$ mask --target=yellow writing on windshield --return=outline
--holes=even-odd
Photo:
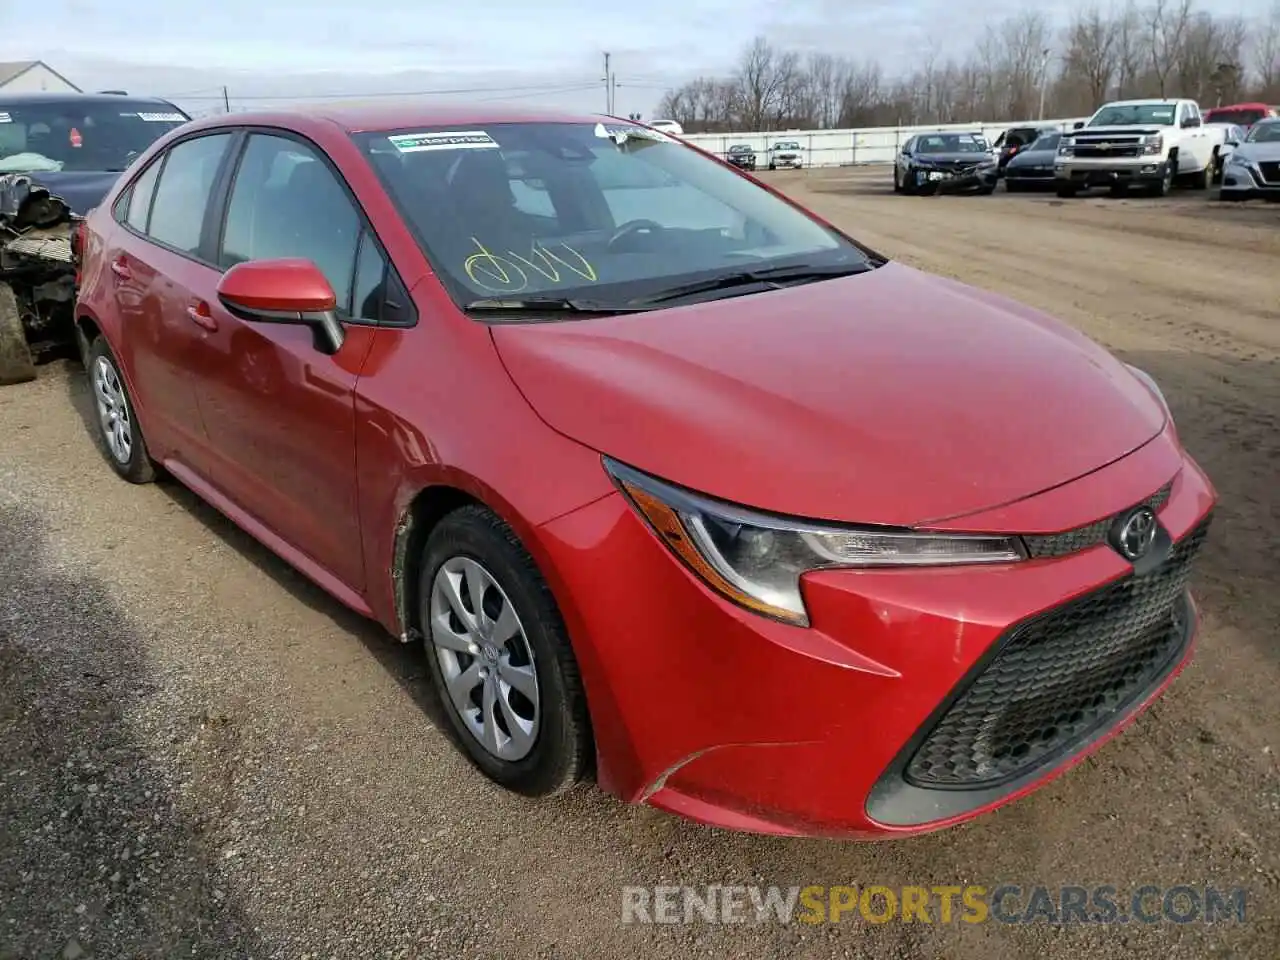
[[[570,278],[561,272],[559,268],[590,282],[596,282],[598,275],[592,264],[580,253],[566,244],[556,244],[559,252],[534,244],[529,258],[508,250],[506,256],[492,252],[477,238],[471,237],[477,251],[464,260],[463,269],[470,280],[477,286],[494,293],[516,293],[525,290],[529,284],[529,269],[555,284],[569,282]]]

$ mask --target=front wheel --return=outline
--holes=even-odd
[[[448,515],[434,528],[426,544],[418,590],[420,620],[430,674],[454,738],[480,772],[503,787],[528,796],[544,796],[565,790],[582,778],[592,759],[591,735],[585,695],[567,631],[551,593],[529,554],[506,523],[481,506],[466,506]]]
[[[36,370],[23,325],[15,294],[7,283],[0,283],[0,385],[28,382],[36,378]]]
[[[1160,180],[1155,182],[1151,188],[1151,194],[1156,197],[1165,197],[1172,191],[1174,182],[1176,166],[1176,159],[1171,158],[1166,165],[1165,170]]]
[[[148,483],[155,479],[157,471],[147,449],[146,441],[136,417],[135,408],[116,360],[104,338],[99,336],[91,344],[88,352],[87,369],[95,414],[95,440],[110,465],[119,476],[132,483]]]

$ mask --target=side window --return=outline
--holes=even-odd
[[[214,179],[225,151],[232,137],[228,132],[184,141],[169,150],[158,183],[155,188],[148,230],[149,237],[178,250],[195,253],[199,247],[204,219]]]
[[[349,314],[354,320],[381,321],[381,307],[386,291],[385,281],[387,276],[388,265],[368,231],[361,233]]]
[[[312,260],[330,282],[341,309],[350,305],[361,221],[356,209],[342,185],[312,147],[291,138],[256,133],[249,137],[232,187],[218,263],[224,268],[249,260],[297,257]]]
[[[156,160],[148,168],[133,184],[124,212],[124,222],[138,232],[145,233],[152,200],[163,160]]]

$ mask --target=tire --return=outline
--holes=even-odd
[[[992,195],[995,190],[995,185],[987,186],[979,187],[976,191],[977,195],[984,196]]]
[[[1077,186],[1073,184],[1058,184],[1055,189],[1056,195],[1060,198],[1068,199],[1076,197],[1078,192]]]
[[[896,164],[895,164],[893,176],[893,191],[895,194],[899,194],[903,193],[903,188],[898,168]]]
[[[0,282],[0,385],[18,384],[36,379],[36,370],[33,357],[27,342],[15,294],[9,284]]]
[[[776,164],[771,162],[768,166],[768,170],[772,171],[776,170]]]
[[[428,668],[453,740],[486,777],[509,790],[531,797],[550,796],[568,789],[584,777],[594,756],[585,694],[569,638],[553,596],[527,551],[506,523],[481,506],[465,506],[445,516],[433,530],[425,546],[418,590],[418,608]],[[478,585],[485,626],[474,630],[449,599],[451,590],[467,617],[474,617],[473,584]],[[503,644],[491,632],[509,610],[513,615],[514,634]],[[452,692],[447,678],[475,677]],[[510,682],[517,676],[537,697],[530,697]],[[493,697],[488,725],[483,723],[488,697]],[[514,726],[529,737],[512,736]],[[507,679],[506,695],[497,679]]]
[[[113,470],[124,480],[137,484],[150,483],[156,479],[157,469],[149,454],[135,408],[116,360],[104,338],[99,335],[89,347],[86,369],[95,416],[94,438],[100,450]]]
[[[1166,197],[1172,190],[1175,176],[1176,164],[1176,158],[1171,157],[1167,163],[1165,172],[1161,180],[1155,182],[1150,189],[1151,195],[1155,197]]]

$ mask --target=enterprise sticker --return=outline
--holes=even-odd
[[[9,123],[13,121],[10,114],[6,112],[0,112],[0,123]]]
[[[499,149],[499,144],[484,131],[454,131],[452,132],[429,132],[392,135],[387,138],[400,153],[407,153],[437,150],[480,149]]]
[[[140,112],[135,115],[141,120],[151,122],[185,122],[186,118],[181,113],[167,112]]]
[[[594,136],[603,139],[614,139],[617,143],[629,138],[647,139],[662,142],[671,143],[675,142],[672,138],[661,132],[644,126],[597,123],[594,129]]]

